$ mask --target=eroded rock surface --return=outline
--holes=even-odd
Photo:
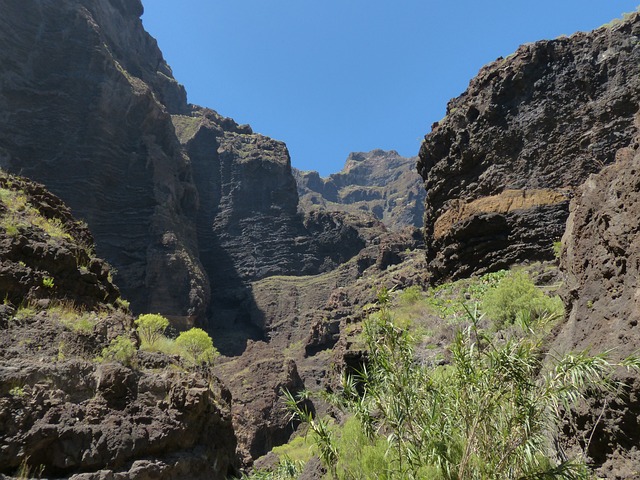
[[[252,282],[251,287],[254,303],[248,317],[254,329],[260,332],[261,340],[249,341],[241,356],[223,359],[215,370],[227,383],[234,399],[232,409],[239,445],[239,453],[244,463],[249,465],[258,457],[267,453],[272,447],[284,442],[293,431],[281,398],[281,388],[285,387],[294,392],[302,388],[317,390],[333,385],[345,365],[357,366],[361,360],[361,346],[354,346],[351,336],[366,313],[362,306],[374,301],[380,287],[402,287],[425,283],[425,265],[420,234],[416,228],[403,232],[391,232],[380,235],[354,257],[331,271],[316,275],[302,276],[275,276]]]
[[[425,241],[432,279],[453,278],[500,269],[521,261],[553,258],[552,244],[563,235],[572,190],[582,184],[590,174],[613,162],[618,149],[629,145],[637,130],[633,120],[640,101],[640,17],[634,13],[627,21],[591,32],[523,45],[512,56],[501,58],[482,68],[463,94],[449,103],[446,118],[434,125],[421,147],[418,168],[426,186]]]
[[[316,171],[305,171],[293,170],[297,182],[301,208],[306,211],[318,210],[345,211],[352,213],[370,213],[380,220],[391,230],[397,231],[408,226],[421,227],[423,222],[425,192],[421,178],[415,171],[416,157],[409,158],[403,157],[394,151],[384,151],[379,149],[368,152],[359,152],[350,154],[342,171],[323,179]]]
[[[249,282],[272,275],[313,274],[326,271],[355,255],[367,242],[358,224],[339,214],[302,215],[298,211],[298,196],[286,146],[211,110],[187,104],[185,89],[176,82],[154,39],[145,32],[140,17],[143,8],[139,0],[64,0],[55,3],[30,0],[26,3],[0,0],[0,61],[4,67],[0,75],[0,166],[44,183],[88,223],[96,239],[99,253],[115,267],[117,281],[136,312],[161,312],[181,328],[198,324],[208,327],[235,330],[251,300]]]
[[[188,159],[183,153],[175,135],[169,112],[177,113],[187,108],[185,90],[175,81],[154,40],[144,31],[140,18],[142,6],[139,0],[63,0],[56,2],[2,0],[0,4],[0,62],[3,66],[0,79],[0,166],[40,182],[66,202],[75,214],[87,222],[97,241],[98,253],[115,265],[123,292],[137,311],[159,311],[178,318],[193,319],[204,314],[208,300],[208,285],[198,260],[195,227],[190,218],[195,215],[197,200]]]
[[[633,147],[620,150],[616,155],[617,161],[598,174],[590,177],[578,191],[571,205],[571,211],[563,241],[562,267],[567,271],[564,296],[569,318],[554,343],[557,350],[587,349],[593,352],[610,351],[609,356],[619,359],[638,351],[640,344],[640,238],[640,153],[636,142]],[[601,400],[592,402],[590,410],[581,411],[579,427],[589,434],[595,428],[592,441],[582,445],[598,468],[598,475],[607,478],[633,478],[637,476],[640,463],[637,446],[640,441],[640,382],[637,375],[620,372],[620,379],[629,386],[621,399],[608,399],[607,410]]]
[[[229,392],[208,369],[190,370],[177,359],[157,353],[140,352],[133,349],[139,342],[134,329],[133,319],[119,301],[119,292],[111,281],[109,266],[94,254],[92,238],[86,226],[73,219],[65,205],[41,185],[0,172],[0,292],[4,302],[0,307],[0,472],[1,478],[145,479],[197,478],[206,479],[223,479],[236,471],[235,436],[232,428]],[[124,339],[131,348],[130,355],[115,362],[103,351],[117,338]]]

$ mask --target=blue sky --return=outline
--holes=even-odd
[[[295,168],[319,170],[323,176],[340,170],[349,152],[393,148],[404,156],[416,156],[422,139],[433,122],[443,117],[448,100],[461,94],[482,65],[509,54],[520,44],[594,28],[637,8],[638,0],[539,0],[533,3],[516,0],[461,1],[399,0],[146,0],[143,23],[159,44],[178,81],[186,86],[190,102],[211,108],[242,123],[250,123],[255,131],[286,142]]]

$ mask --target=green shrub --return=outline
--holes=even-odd
[[[176,345],[181,349],[182,356],[194,363],[199,363],[204,362],[212,365],[214,361],[219,354],[213,345],[212,340],[206,332],[199,328],[193,328],[187,331],[181,332],[175,341]]]
[[[240,478],[243,480],[294,480],[298,478],[302,472],[304,465],[302,462],[292,460],[286,457],[282,457],[276,466],[270,469],[260,469],[256,470],[249,475],[244,475]]]
[[[529,276],[524,271],[512,271],[499,281],[496,287],[486,293],[481,307],[490,319],[494,320],[499,328],[507,324],[513,324],[519,318],[536,318],[546,315],[561,315],[563,307],[559,297],[549,297],[537,288]]]
[[[418,302],[422,297],[422,289],[418,286],[414,285],[405,289],[401,291],[398,298],[400,303],[404,305],[412,305]]]
[[[68,329],[76,333],[91,333],[96,325],[99,321],[104,312],[88,312],[76,306],[71,302],[64,301],[51,305],[47,310],[48,314],[57,319],[59,323]]]
[[[164,332],[169,325],[169,320],[158,314],[145,314],[139,316],[135,322],[142,344],[142,348],[152,347],[160,337],[162,337]]]
[[[449,365],[435,368],[417,363],[410,336],[391,321],[390,311],[383,305],[380,314],[365,321],[364,332],[368,354],[368,363],[356,376],[344,376],[341,392],[322,396],[351,417],[341,429],[330,428],[325,420],[314,418],[301,401],[308,393],[296,397],[285,391],[285,401],[293,416],[308,424],[321,459],[334,479],[479,479],[590,479],[588,470],[581,460],[555,461],[554,436],[567,419],[572,408],[588,394],[616,392],[619,384],[612,380],[616,367],[640,369],[640,358],[631,357],[617,364],[609,362],[604,355],[592,356],[582,353],[573,353],[554,359],[554,364],[545,366],[544,329],[538,334],[534,328],[514,328],[509,338],[495,341],[480,329],[478,316],[468,309],[469,325],[458,331],[450,348],[451,360]]]
[[[103,349],[101,356],[96,359],[99,361],[117,361],[128,366],[132,365],[133,359],[136,353],[136,348],[132,340],[122,334],[112,340],[109,346]]]
[[[277,455],[281,459],[288,459],[294,462],[306,463],[312,457],[311,448],[311,444],[306,436],[296,436],[287,443],[273,448],[272,452]]]

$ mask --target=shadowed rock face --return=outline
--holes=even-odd
[[[174,133],[169,113],[187,109],[185,91],[176,83],[155,42],[143,29],[139,16],[143,9],[139,1],[94,0],[24,1],[1,0],[0,5],[0,65],[0,166],[44,183],[88,223],[97,241],[99,253],[110,261],[118,270],[124,294],[138,311],[161,311],[169,315],[194,318],[203,313],[208,300],[208,286],[197,258],[197,244],[193,220],[198,203],[188,160],[183,154]]]
[[[640,102],[640,49],[638,45],[640,18],[635,14],[619,25],[569,37],[523,45],[511,56],[485,66],[463,94],[449,103],[446,117],[435,125],[421,147],[418,169],[425,181],[426,190],[425,235],[427,254],[433,279],[456,277],[498,269],[523,260],[552,258],[552,245],[563,233],[572,190],[583,183],[590,174],[613,162],[617,149],[628,146],[637,129],[633,119]]]
[[[0,171],[0,291],[4,300],[0,307],[0,473],[1,478],[70,478],[78,480],[157,478],[222,479],[235,472],[235,439],[231,419],[229,391],[207,369],[189,370],[175,358],[158,353],[133,351],[139,341],[134,331],[133,317],[116,304],[120,293],[111,282],[108,265],[93,254],[93,240],[86,226],[74,220],[66,206],[41,185]],[[98,356],[118,337],[128,339],[131,350],[130,361],[99,361]]]
[[[225,328],[230,327],[250,309],[249,282],[274,274],[311,274],[324,271],[355,255],[365,244],[358,226],[341,214],[305,215],[298,214],[298,197],[285,144],[257,134],[214,111],[187,104],[185,91],[174,79],[155,42],[141,27],[142,4],[137,0],[62,0],[58,2],[0,0],[0,64],[0,165],[12,172],[19,172],[45,184],[71,207],[74,213],[86,221],[95,236],[99,253],[118,269],[117,281],[136,312],[161,312],[181,327],[206,322],[207,312],[218,311],[212,317]],[[217,305],[210,305],[211,293]]]
[[[319,209],[334,211],[346,211],[352,213],[367,213],[372,214],[390,229],[396,231],[408,226],[420,227],[423,223],[424,203],[425,193],[420,176],[415,171],[416,158],[404,158],[394,151],[375,150],[365,153],[351,153],[348,158],[342,171],[321,179],[318,172],[294,170],[299,192],[301,208],[308,211]]]

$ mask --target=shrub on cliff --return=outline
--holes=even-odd
[[[175,341],[176,345],[180,348],[186,358],[193,363],[199,363],[203,362],[212,364],[219,353],[213,345],[213,341],[205,331],[199,328],[193,328],[179,334]]]
[[[145,314],[139,316],[135,322],[142,344],[142,348],[153,347],[158,339],[163,336],[164,332],[169,325],[168,319],[158,314]]]
[[[482,302],[482,310],[500,327],[508,324],[512,324],[519,318],[535,319],[545,315],[560,315],[564,309],[560,297],[549,297],[536,287],[528,274],[523,271],[518,270],[510,272],[500,280],[496,287],[487,292]]]
[[[132,340],[122,335],[120,335],[112,340],[109,346],[103,349],[100,356],[96,358],[99,361],[116,361],[128,366],[131,366],[136,353],[136,348]]]

